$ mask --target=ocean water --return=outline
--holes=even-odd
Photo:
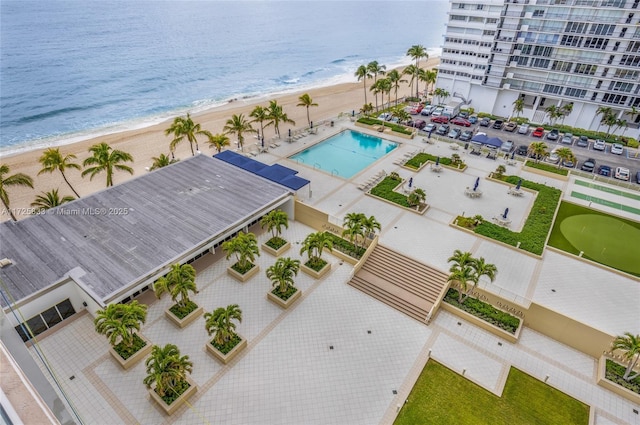
[[[405,53],[411,45],[422,44],[436,55],[442,42],[448,5],[446,1],[146,1],[101,1],[71,0],[13,1],[1,0],[0,5],[0,153],[7,154],[38,147],[60,144],[98,134],[145,126],[187,111],[195,112],[236,99],[256,97],[336,83],[356,80],[353,74],[358,66],[374,60],[391,68],[412,61]]]

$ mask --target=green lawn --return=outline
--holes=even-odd
[[[398,425],[420,425],[424,424],[445,425],[527,425],[588,424],[589,407],[540,381],[512,367],[505,386],[502,397],[498,397],[438,363],[429,359],[409,397],[394,423]]]
[[[640,262],[638,262],[636,246],[637,242],[640,238],[640,223],[635,221],[618,217],[599,211],[567,202],[562,202],[557,215],[549,240],[548,245],[576,255],[583,251],[583,257],[636,276],[640,276]]]

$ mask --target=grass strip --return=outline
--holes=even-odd
[[[617,195],[636,200],[640,200],[640,195],[633,193],[631,193],[614,188],[604,186],[597,184],[576,179],[574,184],[590,188],[609,193]]]
[[[573,191],[571,193],[571,197],[584,200],[598,204],[606,206],[620,210],[640,215],[640,209],[629,206],[615,202],[592,196]]]
[[[564,176],[568,176],[568,170],[566,169],[559,168],[555,166],[543,163],[537,163],[529,160],[525,162],[525,166],[532,168],[538,169],[544,171],[553,173]]]
[[[515,425],[586,425],[589,421],[589,406],[515,368],[511,368],[501,398],[495,395],[431,359],[427,363],[394,423],[396,425]]]

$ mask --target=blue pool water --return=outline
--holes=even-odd
[[[398,144],[381,138],[349,130],[346,130],[294,155],[290,159],[314,168],[345,178],[351,177],[396,148]]]

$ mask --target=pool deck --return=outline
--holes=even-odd
[[[90,315],[82,315],[38,343],[86,423],[194,424],[199,423],[250,424],[391,424],[429,356],[499,395],[512,365],[592,406],[592,424],[640,425],[640,415],[633,412],[638,406],[596,385],[596,360],[525,327],[518,343],[510,344],[442,310],[428,327],[374,300],[346,284],[353,269],[332,255],[327,256],[334,269],[325,279],[315,281],[301,273],[295,281],[304,294],[294,307],[284,312],[264,298],[270,284],[263,273],[242,285],[227,276],[225,259],[202,268],[197,277],[199,293],[193,298],[207,310],[237,302],[243,311],[243,320],[236,330],[250,341],[246,350],[228,366],[221,365],[203,350],[208,337],[201,320],[180,331],[162,316],[170,299],[152,301],[142,333],[156,344],[175,343],[194,363],[193,377],[200,389],[187,406],[167,418],[149,399],[142,383],[145,366],[141,363],[124,373],[108,355],[106,338],[95,333]],[[640,285],[639,281],[548,250],[541,260],[448,226],[457,214],[491,216],[509,207],[514,229],[522,225],[532,200],[530,193],[520,198],[509,195],[505,186],[484,178],[503,162],[458,152],[470,167],[463,173],[446,169],[440,174],[425,169],[415,174],[392,163],[417,148],[444,157],[453,153],[444,142],[429,145],[418,140],[397,140],[403,145],[347,181],[308,167],[300,167],[286,157],[352,124],[338,120],[336,128],[323,127],[315,134],[258,155],[257,159],[266,163],[278,163],[299,170],[299,175],[312,181],[311,187],[299,190],[298,197],[341,221],[345,214],[356,211],[375,216],[382,225],[380,243],[442,270],[449,269],[446,260],[455,249],[467,250],[497,265],[499,271],[495,282],[480,285],[515,302],[533,301],[613,335],[640,331]],[[420,216],[367,196],[357,187],[381,170],[396,171],[426,191],[430,210]],[[507,172],[564,189],[565,199],[574,187],[573,180],[561,181],[521,171],[520,163],[507,167]],[[286,255],[299,258],[297,245],[312,229],[294,221],[283,235],[294,245]],[[463,193],[479,176],[483,196],[472,200]],[[263,254],[257,261],[264,271],[274,258]],[[618,213],[638,221],[638,215]],[[258,236],[261,243],[268,235]]]

